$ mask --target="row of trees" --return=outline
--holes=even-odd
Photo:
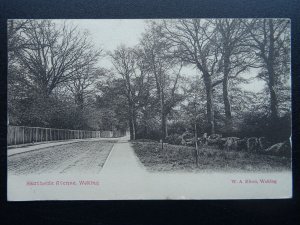
[[[206,132],[212,134],[221,132],[230,135],[234,133],[242,135],[263,135],[262,128],[270,136],[279,137],[273,132],[276,125],[287,131],[278,136],[284,138],[289,137],[290,89],[289,85],[290,73],[290,20],[280,19],[180,19],[178,20],[152,20],[146,22],[146,28],[138,44],[133,47],[121,45],[111,52],[96,48],[89,39],[89,35],[65,23],[59,25],[49,20],[25,20],[9,21],[8,26],[9,74],[9,111],[14,123],[30,125],[39,121],[48,126],[57,126],[63,124],[47,120],[49,116],[38,118],[45,114],[32,105],[39,99],[48,106],[47,112],[51,111],[53,104],[60,102],[59,109],[69,106],[65,111],[68,116],[64,117],[66,127],[76,125],[94,129],[115,128],[122,129],[129,128],[131,139],[146,138],[164,139],[172,133],[181,133],[189,129],[197,134]],[[265,89],[259,93],[247,90],[245,85],[254,84],[258,80],[265,81]],[[34,111],[37,116],[28,116],[31,120],[21,117],[24,106]],[[109,58],[113,68],[101,68],[101,57]],[[263,127],[262,120],[267,125]]]
[[[8,20],[8,103],[9,119],[11,123],[20,125],[41,126],[50,126],[60,128],[85,128],[89,127],[84,114],[91,98],[95,93],[92,87],[102,74],[103,72],[97,64],[102,55],[102,49],[95,48],[87,32],[83,32],[71,24],[65,23],[60,23],[50,20]]]
[[[246,125],[236,120],[246,121],[248,113],[252,111],[266,123],[269,123],[269,129],[265,131],[271,131],[283,115],[289,115],[289,90],[288,82],[290,74],[290,48],[289,21],[280,19],[182,19],[175,20],[151,21],[141,40],[140,44],[133,49],[122,46],[111,54],[117,74],[121,75],[120,79],[124,82],[128,104],[131,137],[135,139],[137,130],[136,128],[137,118],[147,130],[147,124],[154,118],[160,122],[161,140],[167,136],[166,119],[170,118],[170,123],[176,121],[176,114],[181,114],[177,120],[193,123],[192,129],[215,134],[218,120],[223,117],[224,123],[220,123],[216,131],[231,134],[242,130],[236,127]],[[261,94],[264,99],[260,99],[259,95],[241,88],[240,84],[252,82],[246,77],[254,71],[258,71],[256,78],[265,81],[266,88]],[[197,69],[199,76],[181,74],[182,67],[192,66]],[[157,113],[147,118],[150,108]],[[284,118],[286,127],[290,126],[288,119]],[[257,105],[267,110],[257,111]],[[236,124],[233,123],[233,114],[235,114]],[[141,136],[148,136],[145,130]],[[263,123],[255,126],[263,127]],[[148,110],[144,112],[143,107]],[[147,100],[152,98],[152,102]]]

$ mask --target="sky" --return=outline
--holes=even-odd
[[[107,51],[112,51],[119,46],[124,44],[129,47],[132,47],[138,44],[143,32],[145,31],[146,24],[146,20],[142,19],[78,19],[80,20],[75,19],[67,21],[71,23],[76,26],[80,29],[88,31],[92,40],[96,47],[98,47]],[[265,84],[263,81],[255,79],[255,81],[248,84],[242,84],[241,86],[246,89],[257,92],[262,90]],[[100,66],[103,66],[108,68],[113,67],[108,58],[101,60]],[[184,68],[183,73],[197,75],[197,71],[190,68]],[[253,78],[257,73],[253,71],[249,73],[246,75]],[[59,19],[58,23],[61,21]]]
[[[145,20],[129,19],[99,19],[97,20],[72,20],[73,24],[78,26],[78,28],[88,30],[93,39],[94,42],[97,46],[102,47],[106,50],[111,51],[115,49],[118,45],[124,44],[129,47],[132,47],[138,43],[142,33],[144,32],[145,26]]]

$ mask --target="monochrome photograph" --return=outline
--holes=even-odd
[[[8,69],[7,82],[7,197],[9,201],[56,200],[205,199],[271,199],[292,197],[291,68],[291,21],[284,18],[257,18],[253,19],[233,18],[183,18],[175,19],[7,19]]]

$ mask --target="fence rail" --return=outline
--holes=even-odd
[[[7,145],[14,145],[30,143],[43,142],[62,140],[78,139],[93,138],[104,138],[117,137],[121,137],[126,135],[126,131],[117,130],[115,131],[97,131],[77,130],[59,129],[49,128],[35,127],[17,126],[13,126],[9,125],[7,132]]]

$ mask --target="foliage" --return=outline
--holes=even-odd
[[[256,113],[252,112],[253,113],[245,113],[243,122],[240,124],[240,128],[238,131],[241,136],[250,137],[265,137],[273,143],[276,143],[286,141],[291,135],[291,127],[290,112],[281,117],[279,117],[277,121],[273,124],[272,118],[268,115],[260,113]]]
[[[176,145],[180,145],[182,140],[181,137],[181,135],[177,134],[172,134],[166,137],[166,142],[170,144]]]
[[[60,22],[49,20],[8,20],[8,115],[10,124],[19,125],[77,129],[103,130],[130,129],[131,139],[141,139],[164,140],[173,144],[179,143],[179,136],[189,132],[192,138],[201,137],[205,133],[220,133],[224,136],[249,137],[265,137],[273,143],[285,140],[290,137],[291,129],[290,119],[291,105],[289,21],[282,19],[181,19],[177,20],[151,20],[145,23],[145,30],[136,46],[129,47],[124,45],[116,46],[114,50],[108,52],[95,46],[87,32],[79,29],[66,21]],[[266,86],[262,90],[252,91],[247,87],[254,86],[258,80]],[[101,66],[103,61],[112,63],[111,69],[106,62],[106,68]]]

